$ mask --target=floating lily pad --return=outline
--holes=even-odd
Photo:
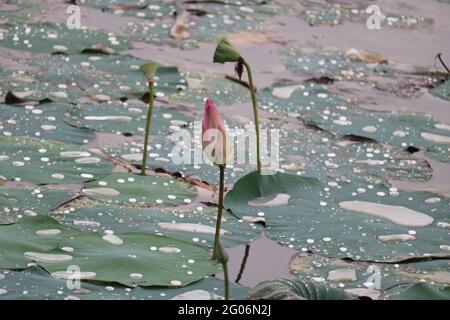
[[[54,217],[63,223],[90,231],[105,230],[113,230],[117,232],[150,232],[165,235],[175,239],[188,241],[211,248],[213,244],[216,221],[217,209],[201,208],[190,208],[174,210],[169,210],[120,207],[116,206],[104,206],[97,205],[89,207],[83,207],[55,214]],[[262,229],[260,224],[240,220],[226,211],[222,220],[222,232],[221,241],[225,246],[230,247],[251,242],[260,236]]]
[[[326,154],[321,154],[330,175],[333,174],[336,176],[344,174],[348,176],[353,176],[369,175],[380,178],[386,181],[397,180],[427,181],[431,178],[433,171],[430,164],[426,160],[417,158],[406,151],[394,148],[390,148],[385,145],[357,143],[343,147],[339,147],[336,142],[335,148],[331,147]],[[338,168],[334,169],[336,163]]]
[[[134,16],[139,18],[143,18],[152,19],[167,16],[174,12],[176,8],[176,3],[168,3],[162,0],[154,0],[150,3],[145,2],[137,0],[87,0],[82,4],[88,6],[106,11],[111,13],[115,15]]]
[[[33,262],[24,254],[27,252],[35,252],[43,254],[47,254],[54,250],[62,247],[59,244],[65,236],[70,237],[76,234],[76,230],[59,224],[57,221],[47,216],[36,216],[34,217],[25,217],[17,222],[12,224],[0,225],[0,237],[2,244],[0,251],[0,268],[9,269],[21,269],[26,268],[28,263]],[[46,258],[51,259],[72,259],[59,249],[58,255],[51,255]]]
[[[0,93],[7,98],[8,91],[15,95],[17,101],[55,101],[74,102],[86,96],[96,101],[104,101],[128,98],[144,98],[148,90],[147,81],[139,70],[139,66],[148,62],[128,55],[113,56],[97,54],[80,54],[67,56],[63,55],[41,56],[19,61],[20,70],[0,70],[1,77],[0,82],[1,86]],[[155,94],[158,98],[167,97],[183,91],[186,87],[186,82],[182,75],[176,67],[166,67],[160,66],[155,77]]]
[[[190,5],[191,12],[205,12],[206,14],[199,17],[191,17],[196,23],[188,28],[194,39],[202,42],[211,41],[216,41],[220,36],[224,36],[237,30],[242,31],[257,31],[264,30],[266,21],[276,13],[284,9],[270,2],[248,1],[227,1],[223,3],[211,1],[200,1]]]
[[[139,70],[140,65],[149,62],[127,55],[114,56],[96,54],[66,55],[54,55],[50,57],[40,57],[30,60],[24,61],[25,64],[34,68],[39,68],[40,72],[36,77],[45,83],[50,83],[54,85],[64,84],[68,89],[73,90],[73,87],[81,89],[85,95],[89,95],[98,101],[98,96],[106,96],[110,99],[116,99],[124,97],[133,98],[142,98],[144,94],[148,91],[148,86],[145,78]],[[168,67],[160,66],[157,71],[155,77],[155,95],[160,98],[168,96],[186,88],[186,82],[176,67]]]
[[[25,216],[31,216],[48,214],[50,210],[54,209],[64,202],[69,200],[75,196],[62,191],[51,190],[38,188],[34,189],[8,188],[0,188],[0,224],[4,224],[11,223]]]
[[[305,112],[313,112],[316,108],[319,110],[350,104],[348,100],[340,96],[330,92],[325,86],[312,83],[301,82],[299,83],[294,83],[278,84],[268,88],[261,90],[256,93],[259,105],[262,109],[266,110],[272,114],[277,116],[284,115],[291,113],[303,114]]]
[[[450,100],[450,81],[448,80],[443,84],[429,91],[432,93],[432,94],[446,100]]]
[[[306,278],[333,287],[345,288],[346,291],[357,296],[368,297],[375,300],[395,298],[400,292],[400,296],[412,284],[420,282],[427,283],[436,289],[445,285],[441,282],[446,280],[444,274],[450,275],[447,271],[449,260],[445,260],[445,256],[437,257],[435,261],[429,255],[427,260],[427,256],[405,257],[405,259],[382,264],[378,264],[371,261],[360,262],[356,261],[346,261],[334,258],[328,258],[306,252],[302,252],[291,258],[290,265],[290,269],[294,277],[302,279]]]
[[[42,139],[59,141],[76,144],[85,144],[95,139],[95,135],[93,131],[86,129],[74,127],[63,121],[63,116],[72,106],[68,104],[54,103],[48,103],[35,106],[29,105],[22,107],[4,105],[0,104],[0,129],[4,136],[27,136],[38,137]]]
[[[4,70],[0,71],[1,76],[0,83],[1,84],[0,93],[3,97],[2,102],[12,105],[22,105],[28,102],[31,104],[41,103],[55,101],[74,101],[84,95],[84,94],[80,88],[75,87],[70,84],[66,84],[66,81],[59,82],[55,81],[51,82],[42,80],[42,70],[30,69],[24,65],[22,70]]]
[[[309,125],[313,125],[340,136],[351,135],[356,135],[375,140],[381,143],[387,143],[392,145],[406,148],[410,146],[420,147],[443,141],[450,143],[450,138],[446,129],[441,129],[442,126],[449,126],[434,121],[431,116],[411,114],[384,112],[370,112],[361,110],[356,107],[345,105],[333,105],[329,102],[328,106],[323,105],[315,105],[302,112],[300,117]],[[325,92],[318,92],[317,96],[325,100],[332,99]]]
[[[0,237],[3,245],[0,249],[0,268],[24,268],[28,262],[34,261],[56,277],[67,279],[67,271],[70,266],[78,266],[82,279],[106,282],[114,282],[127,285],[182,287],[199,280],[205,276],[215,273],[219,269],[210,258],[207,250],[189,243],[153,234],[145,233],[103,234],[88,232],[81,232],[61,225],[55,220],[49,217],[28,217],[15,224],[5,225],[0,226]]]
[[[72,261],[61,264],[40,263],[45,269],[51,273],[67,270],[69,265],[77,265],[83,270],[96,273],[95,280],[105,282],[117,282],[125,285],[132,286],[137,284],[143,286],[171,286],[175,287],[184,286],[201,279],[206,275],[214,274],[218,269],[210,259],[208,251],[200,247],[181,241],[157,235],[144,233],[130,233],[117,235],[123,242],[121,246],[113,245],[103,240],[101,235],[94,233],[81,233],[74,236],[74,239],[62,240],[61,245],[68,246],[72,245],[74,249]],[[151,251],[151,247],[157,247],[155,251]],[[111,268],[105,268],[108,264]]]
[[[81,105],[75,106],[66,114],[65,120],[75,127],[83,128],[87,128],[102,132],[121,134],[144,135],[147,112],[147,105],[143,103],[133,102],[124,102],[116,101],[116,102],[96,104]],[[188,125],[189,117],[185,114],[165,106],[153,108],[151,135],[167,135],[183,127]]]
[[[360,109],[343,98],[328,91],[324,86],[302,83],[279,85],[269,88],[257,93],[260,100],[261,108],[280,118],[284,117],[300,119],[309,127],[316,129],[316,133],[303,129],[288,129],[280,135],[282,140],[287,139],[290,144],[280,143],[283,157],[294,156],[304,156],[306,164],[311,165],[318,162],[317,155],[321,155],[320,150],[323,149],[324,155],[340,153],[345,150],[350,150],[348,155],[326,160],[330,162],[348,161],[348,156],[362,162],[365,153],[361,152],[364,145],[352,143],[357,142],[366,143],[367,147],[371,144],[378,154],[372,153],[373,159],[386,162],[380,169],[388,171],[396,170],[394,176],[399,174],[403,165],[409,173],[400,175],[406,178],[411,178],[420,180],[427,179],[428,172],[426,163],[405,152],[381,145],[374,146],[376,141],[382,144],[387,144],[410,151],[416,152],[431,146],[450,143],[449,128],[448,124],[435,121],[431,116],[424,115],[384,112],[371,112]],[[327,151],[326,148],[341,149],[339,153]],[[386,159],[382,158],[386,152],[395,154]],[[333,141],[332,136],[349,141]],[[422,178],[420,172],[424,173]]]
[[[418,283],[410,287],[404,291],[397,295],[392,298],[398,300],[450,300],[450,287],[440,288],[442,289],[437,289],[427,284],[422,283]]]
[[[205,97],[210,97],[219,107],[223,106],[232,105],[249,101],[250,97],[250,93],[248,89],[238,84],[224,78],[214,77],[196,73],[186,73],[187,82],[189,87],[187,91],[173,97],[173,100],[182,103],[198,107],[203,107],[204,103]]]
[[[40,140],[35,138],[21,137],[0,137],[0,170],[6,179],[13,179],[17,181],[30,182],[38,184],[63,184],[78,183],[103,177],[110,172],[112,168],[111,164],[81,147],[74,145],[51,141]]]
[[[450,240],[448,230],[448,218],[444,215],[448,211],[449,201],[425,192],[404,192],[378,184],[357,180],[353,181],[334,179],[329,179],[328,183],[322,183],[316,179],[283,174],[265,176],[256,171],[240,179],[225,198],[225,205],[239,216],[264,217],[267,227],[266,235],[284,245],[301,250],[308,250],[327,256],[350,257],[356,260],[366,260],[381,261],[401,256],[418,255],[428,253],[445,253],[446,244]],[[257,190],[253,185],[260,185]]]
[[[370,15],[366,13],[366,10],[372,3],[368,1],[354,2],[351,4],[342,5],[338,3],[331,3],[326,1],[304,0],[300,1],[304,8],[299,15],[312,26],[329,25],[335,25],[340,24],[346,21],[365,23]],[[388,17],[380,22],[383,28],[395,28],[412,29],[427,28],[433,25],[433,19],[420,16],[414,16],[403,14],[381,12]]]
[[[281,50],[277,53],[283,58],[286,68],[295,72],[300,72],[308,74],[312,76],[324,76],[333,77],[328,80],[331,84],[335,80],[345,80],[364,81],[368,75],[380,68],[379,64],[369,65],[360,61],[355,61],[347,58],[344,52],[338,51],[326,51],[319,48],[302,47],[294,47],[287,50]],[[386,72],[386,67],[381,69]],[[321,80],[326,81],[326,79]]]
[[[434,130],[431,117],[401,114],[387,113],[369,113],[355,109],[351,109],[339,106],[331,110],[327,108],[320,113],[316,108],[313,114],[302,116],[306,124],[317,126],[332,133],[339,136],[354,135],[359,136],[377,141],[381,143],[386,143],[405,148],[409,146],[420,147],[428,142],[421,137],[421,133]]]
[[[135,14],[142,18],[153,18],[148,20],[131,22],[121,28],[123,31],[131,36],[134,41],[147,42],[162,44],[167,44],[185,49],[197,48],[199,42],[210,42],[215,41],[220,37],[237,30],[244,31],[256,31],[264,29],[266,20],[271,17],[277,12],[280,12],[286,9],[271,3],[265,2],[246,1],[244,2],[230,1],[197,1],[191,2],[179,3],[176,7],[169,4],[165,4],[166,12],[169,5],[171,13],[176,11],[178,15],[185,14],[184,23],[184,31],[188,34],[183,40],[171,38],[171,30],[175,22],[175,18],[171,17],[167,13],[164,15],[158,12],[158,17],[154,20],[154,14],[148,10],[141,10],[137,12],[134,10],[122,10],[119,14],[133,15]],[[158,9],[162,11],[164,7],[159,5],[149,5],[148,8]]]
[[[167,176],[142,176],[134,174],[122,173],[113,173],[99,180],[93,181],[85,184],[85,188],[82,190],[84,194],[93,199],[139,206],[174,206],[189,203],[196,197],[197,193],[195,188],[183,182]]]
[[[158,19],[156,23],[154,20],[133,21],[121,27],[121,31],[126,34],[129,34],[132,40],[135,41],[145,43],[151,43],[168,45],[185,49],[197,48],[197,41],[193,39],[178,40],[172,39],[170,34],[172,26],[175,22],[175,19],[171,17],[166,17],[166,19]]]
[[[365,139],[354,136],[349,136],[342,139],[316,129],[302,127],[291,129],[287,128],[280,131],[280,147],[279,151],[281,160],[280,167],[287,172],[307,175],[325,179],[330,176],[341,177],[339,176],[356,177],[367,175],[377,177],[386,181],[395,180],[428,181],[432,176],[432,168],[426,160],[419,158],[407,151],[386,145],[376,143],[369,139]]]
[[[32,267],[22,271],[0,271],[0,278],[3,274],[4,278],[0,282],[0,289],[6,290],[6,294],[0,295],[0,300],[25,300],[29,299],[34,300],[38,299],[59,300],[144,300],[152,299],[157,300],[181,299],[184,298],[199,299],[223,299],[223,281],[219,279],[208,277],[192,284],[187,287],[177,288],[163,288],[141,287],[139,286],[131,288],[117,284],[111,285],[82,282],[80,288],[71,290],[67,286],[67,280],[54,278],[41,268],[37,267]],[[230,282],[230,295],[232,299],[245,299],[248,294],[248,288]],[[68,281],[72,283],[75,281]]]
[[[49,8],[42,4],[38,5],[28,2],[25,4],[19,1],[11,1],[7,3],[12,5],[5,10],[3,7],[0,11],[0,23],[16,24],[21,23],[19,24],[28,23],[35,21],[37,16],[40,14],[48,12]]]
[[[0,40],[0,45],[9,48],[28,51],[49,53],[58,52],[63,52],[69,54],[80,53],[87,49],[100,50],[106,53],[115,53],[129,48],[129,44],[127,40],[111,33],[84,28],[79,30],[75,29],[70,29],[65,26],[51,23],[39,23],[41,24],[10,25],[3,34],[3,36]]]
[[[329,85],[337,81],[356,81],[360,84],[364,84],[386,93],[404,98],[418,97],[426,91],[422,88],[428,88],[433,87],[442,80],[442,76],[428,72],[416,71],[406,71],[401,69],[397,69],[395,65],[390,65],[388,60],[384,57],[374,53],[358,50],[353,48],[346,51],[332,50],[325,50],[321,48],[301,45],[289,48],[289,50],[281,50],[276,53],[281,56],[287,69],[303,77],[308,76],[307,82]]]
[[[430,158],[444,163],[450,163],[450,145],[448,144],[446,145],[435,145],[431,146],[427,149],[425,154]]]

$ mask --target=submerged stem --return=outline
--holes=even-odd
[[[223,203],[224,185],[224,174],[225,166],[223,165],[219,165],[220,175],[220,180],[219,185],[220,183],[219,192],[219,198],[218,211],[216,225],[215,236],[214,240],[213,249],[212,260],[216,259],[217,255],[217,245],[220,239],[221,222],[222,218]]]
[[[439,58],[439,60],[448,73],[450,74],[450,70],[444,62],[442,58],[442,54],[440,53],[438,53],[436,57],[438,60]]]
[[[235,281],[237,283],[239,283],[243,275],[245,269],[249,254],[250,246],[249,244],[246,244],[245,249],[244,255],[240,268],[238,275]]]
[[[148,145],[150,133],[152,116],[153,110],[153,104],[154,100],[153,91],[153,81],[148,81],[149,93],[148,113],[147,114],[145,133],[144,141],[143,158],[141,170],[141,175],[146,175],[146,167],[148,152]]]
[[[247,71],[250,90],[253,108],[255,126],[257,150],[257,169],[259,170],[261,169],[260,150],[260,144],[259,125],[259,121],[258,110],[256,102],[255,88],[254,87],[252,74],[251,69],[248,63],[244,60],[243,59],[243,63]]]

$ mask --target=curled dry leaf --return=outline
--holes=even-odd
[[[364,51],[359,50],[354,48],[353,48],[351,49],[350,49],[344,54],[345,58],[356,61],[358,61],[366,63],[387,64],[388,64],[388,60],[385,58],[379,55]]]
[[[186,11],[182,13],[182,14],[178,16],[170,32],[171,37],[178,40],[182,40],[186,39],[190,37],[190,34],[186,31],[185,30],[185,26],[187,15]]]

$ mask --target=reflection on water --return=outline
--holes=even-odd
[[[244,269],[242,262],[245,256],[246,246],[242,245],[228,249],[229,259],[229,276],[232,281],[239,280],[240,284],[253,288],[260,282],[281,277],[286,278],[291,278],[288,267],[291,256],[295,254],[295,250],[283,247],[268,238],[264,234],[260,238],[250,243],[248,251],[247,261]],[[223,279],[223,273],[215,275],[219,278]]]

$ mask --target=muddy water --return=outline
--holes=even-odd
[[[413,0],[403,1],[381,0],[376,2],[384,13],[395,12],[429,17],[434,19],[433,30],[419,30],[409,31],[387,28],[370,32],[364,24],[348,23],[332,27],[326,26],[313,27],[296,17],[280,16],[267,21],[269,27],[267,33],[255,35],[230,35],[239,51],[251,60],[256,87],[268,86],[281,80],[303,80],[307,75],[293,74],[287,71],[278,57],[273,54],[274,50],[285,49],[298,44],[310,44],[327,48],[338,48],[344,51],[353,48],[375,52],[388,58],[397,64],[428,67],[433,66],[436,54],[440,52],[450,61],[450,10],[448,5],[433,1]],[[349,98],[357,99],[361,106],[368,109],[382,111],[422,112],[431,114],[436,120],[450,122],[450,103],[426,94],[417,98],[403,99],[381,93],[372,87],[346,81],[337,83],[331,89]],[[174,47],[149,44],[134,43],[134,48],[126,52],[140,58],[151,59],[163,65],[175,65],[184,70],[202,71],[225,75],[231,73],[230,66],[210,63],[215,44],[200,44],[199,48],[194,50],[182,50]],[[290,257],[296,252],[279,245],[262,235],[261,238],[251,243],[246,265],[242,273],[240,281],[243,285],[253,286],[262,281],[279,277],[289,277],[288,265]],[[432,179],[426,183],[392,182],[397,188],[412,190],[420,190],[436,188],[450,193],[450,166],[429,159],[434,171]],[[83,7],[82,14],[83,24],[88,27],[100,28],[117,33],[122,26],[136,19],[127,17],[120,17]],[[230,279],[235,280],[238,276],[246,249],[244,245],[229,249],[230,261]],[[64,22],[67,16],[65,12],[66,4],[56,4],[50,13],[42,17],[41,21]],[[99,135],[99,139],[91,143],[90,147],[96,147],[112,137]],[[240,107],[230,107],[230,112],[240,114],[241,110],[251,110]],[[119,142],[122,138],[114,137],[115,142]]]

